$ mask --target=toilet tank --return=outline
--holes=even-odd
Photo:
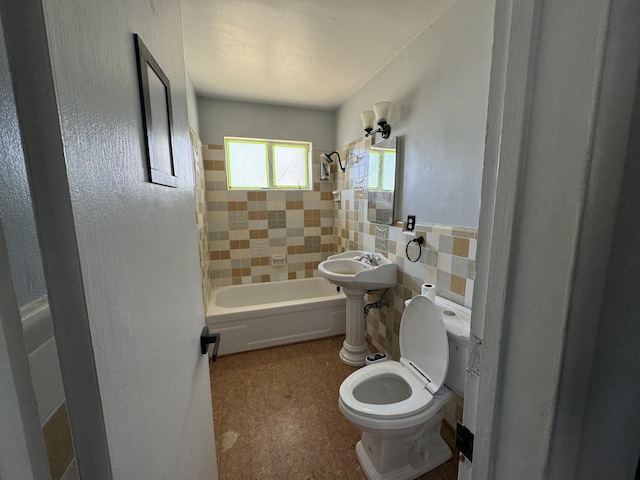
[[[460,395],[464,396],[469,347],[470,333],[470,321],[471,311],[466,308],[440,297],[436,297],[436,306],[439,312],[447,330],[449,345],[449,363],[447,376],[444,383],[451,389]]]
[[[464,307],[441,297],[436,296],[435,304],[445,325],[447,331],[449,348],[449,363],[445,383],[448,387],[459,395],[464,396],[466,377],[466,371],[468,359],[470,332],[470,321],[471,311]]]

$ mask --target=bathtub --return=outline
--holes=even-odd
[[[320,277],[312,278],[213,288],[207,308],[206,323],[210,330],[221,334],[219,355],[234,353],[337,335],[344,334],[346,325],[346,298],[343,293],[338,293],[335,286]]]

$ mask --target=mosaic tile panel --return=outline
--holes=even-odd
[[[305,236],[304,239],[304,253],[316,253],[321,251],[321,236]]]
[[[287,224],[286,223],[286,210],[276,210],[267,212],[268,216],[268,228],[273,229],[286,228]]]
[[[249,241],[250,247],[250,254],[252,258],[259,257],[269,257],[269,239],[253,239]]]
[[[235,210],[233,211],[228,211],[229,230],[248,230],[248,211],[239,211]]]

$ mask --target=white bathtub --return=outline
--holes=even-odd
[[[222,355],[343,334],[346,326],[345,297],[343,293],[338,293],[335,286],[320,278],[303,279],[212,288],[206,316],[206,324],[212,332],[218,332],[222,335],[218,355]]]

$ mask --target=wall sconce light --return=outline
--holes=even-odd
[[[382,134],[383,140],[389,138],[391,130],[391,126],[387,123],[390,106],[390,102],[379,102],[373,105],[373,111],[365,111],[361,113],[361,117],[364,129],[366,132],[365,138],[380,132]],[[373,130],[375,120],[379,128],[375,130]]]
[[[321,154],[321,160],[327,164],[330,164],[334,162],[332,156],[336,155],[338,159],[338,161],[340,168],[344,173],[346,166],[347,165],[343,166],[342,163],[341,158],[338,152],[334,151],[328,154],[326,153]]]

